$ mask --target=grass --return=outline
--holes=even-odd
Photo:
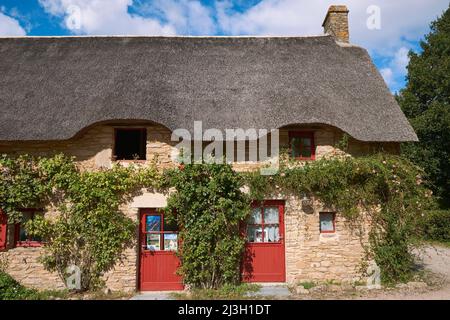
[[[248,293],[255,293],[259,291],[260,285],[243,283],[239,285],[225,285],[218,289],[193,289],[189,292],[174,292],[169,294],[176,299],[183,300],[187,299],[192,300],[224,300],[231,299],[236,300],[249,299]]]
[[[308,281],[306,282],[301,282],[297,284],[304,287],[303,288],[308,290],[316,286],[316,283]]]

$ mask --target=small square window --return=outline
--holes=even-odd
[[[335,231],[335,213],[331,213],[321,212],[320,214],[319,212],[320,228],[320,233],[334,233]]]
[[[302,160],[314,160],[315,156],[314,133],[310,132],[290,131],[289,134],[289,138],[290,156],[295,159]]]
[[[117,160],[146,160],[146,129],[141,128],[139,129],[115,129],[115,142],[114,155]]]

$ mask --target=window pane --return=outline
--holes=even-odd
[[[164,250],[167,251],[177,251],[178,245],[177,238],[177,234],[175,233],[170,233],[168,234],[164,234]]]
[[[279,222],[279,214],[278,207],[265,207],[264,210],[264,223],[267,224],[278,224]]]
[[[147,234],[146,237],[146,246],[148,250],[157,251],[155,250],[160,250],[160,234]]]
[[[32,214],[32,212],[23,212],[22,215],[22,220],[20,224],[19,239],[19,241],[29,241],[28,236],[25,229],[25,226],[28,221],[31,220]]]
[[[277,242],[280,240],[279,237],[279,228],[278,224],[274,225],[265,225],[265,237],[264,242]]]
[[[291,153],[292,157],[296,158],[300,156],[301,144],[300,138],[298,137],[293,137],[291,140]]]
[[[260,226],[248,226],[247,230],[247,234],[248,242],[262,242],[262,227]]]
[[[165,217],[164,218],[164,224],[163,222],[164,227],[163,230],[166,231],[178,231],[177,223],[176,223],[175,219],[173,219],[171,220]]]
[[[333,224],[334,218],[334,214],[332,213],[320,213],[319,217],[320,219],[320,231],[323,232],[333,232],[334,230],[334,222]]]
[[[161,216],[157,215],[149,215],[147,216],[146,217],[146,230],[147,232],[154,231],[160,231],[161,229]]]
[[[309,147],[306,147],[302,148],[300,157],[305,158],[311,158],[312,154],[311,149],[311,147],[307,146]]]
[[[248,223],[251,224],[260,224],[262,223],[261,212],[261,208],[259,207],[255,208],[253,208],[250,216],[249,219]]]
[[[312,146],[311,145],[311,138],[307,137],[303,137],[302,140],[302,145],[306,147]]]

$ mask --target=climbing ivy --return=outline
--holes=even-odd
[[[277,174],[270,176],[261,175],[259,171],[236,173],[229,164],[191,164],[168,170],[162,175],[151,165],[147,167],[118,167],[88,172],[79,170],[73,159],[60,155],[48,158],[21,156],[15,158],[0,156],[0,206],[8,215],[11,222],[20,220],[20,208],[50,206],[60,213],[49,219],[37,219],[27,225],[28,232],[41,236],[45,243],[43,261],[47,269],[57,271],[64,280],[66,267],[73,264],[81,267],[84,290],[94,288],[100,284],[101,276],[112,268],[135,237],[136,224],[120,211],[120,207],[144,187],[166,190],[170,194],[165,212],[180,226],[181,249],[178,253],[182,263],[180,270],[186,283],[198,288],[216,288],[226,284],[238,283],[240,274],[239,269],[245,242],[239,226],[248,214],[250,201],[270,198],[272,194],[291,194],[301,197],[305,194],[320,200],[324,205],[335,210],[355,226],[368,220],[371,224],[366,259],[374,259],[381,269],[383,283],[406,281],[412,276],[413,258],[410,245],[421,231],[418,221],[433,204],[431,193],[423,185],[424,174],[421,169],[399,156],[379,154],[355,158],[344,156],[301,164],[283,159]],[[244,186],[248,186],[249,194],[243,193]]]
[[[246,217],[249,211],[250,199],[242,192],[243,181],[240,175],[234,171],[230,165],[210,164],[189,164],[166,172],[165,179],[166,186],[175,189],[169,196],[166,211],[167,215],[177,222],[180,229],[180,235],[182,246],[179,254],[181,261],[181,267],[179,271],[182,275],[185,282],[195,288],[215,289],[227,284],[237,284],[241,278],[239,270],[245,242],[240,231],[240,224]]]
[[[26,227],[29,234],[40,236],[45,244],[41,259],[46,269],[57,272],[65,283],[67,275],[66,271],[69,266],[77,266],[81,272],[81,290],[95,289],[101,285],[102,275],[113,267],[122,254],[125,248],[131,245],[135,237],[136,223],[120,211],[120,205],[126,202],[144,186],[151,187],[158,183],[158,174],[153,166],[139,168],[132,166],[127,168],[117,165],[109,169],[94,171],[81,171],[77,168],[73,159],[60,155],[48,158],[38,158],[23,156],[14,159],[2,156],[0,164],[3,175],[0,186],[0,206],[10,216],[10,220],[16,221],[20,220],[20,208],[52,206],[59,214],[53,216],[49,219],[37,218],[27,223]]]
[[[370,220],[369,244],[366,248],[367,254],[367,259],[374,259],[382,271],[382,281],[387,284],[410,279],[413,273],[414,260],[411,251],[411,245],[421,232],[419,221],[427,209],[434,205],[430,191],[424,187],[422,181],[424,174],[422,170],[409,161],[395,155],[378,154],[364,157],[344,157],[320,160],[299,165],[288,162],[282,163],[279,172],[272,176],[263,176],[257,171],[245,174],[245,184],[250,187],[251,198],[262,199],[275,192],[289,193],[301,197],[305,194],[318,199],[327,207],[331,208],[347,219],[354,227]],[[367,219],[361,219],[363,214],[367,215]]]

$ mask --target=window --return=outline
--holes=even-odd
[[[280,242],[280,221],[279,206],[259,206],[253,208],[247,224],[247,238],[248,242],[257,243]]]
[[[149,214],[145,216],[145,223],[143,233],[145,234],[144,241],[145,241],[144,248],[151,251],[177,251],[178,247],[178,229],[175,223],[170,223],[164,218],[163,214]]]
[[[43,215],[43,211],[35,209],[24,209],[22,212],[23,217],[22,222],[15,225],[15,246],[40,246],[42,240],[38,237],[28,235],[25,229],[25,224],[29,221],[35,219],[35,217],[39,215]]]
[[[335,213],[331,213],[321,212],[320,214],[319,212],[320,228],[320,233],[334,233],[335,231]]]
[[[114,155],[116,160],[146,160],[146,128],[134,129],[126,129],[115,129],[115,142]]]
[[[6,249],[7,241],[7,217],[5,213],[0,209],[0,250]]]
[[[289,138],[290,154],[292,158],[300,160],[314,160],[315,156],[314,133],[310,132],[290,131],[289,134]]]

